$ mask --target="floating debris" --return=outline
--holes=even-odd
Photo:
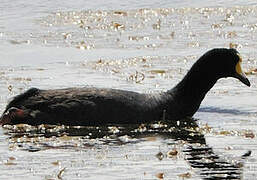
[[[112,26],[115,28],[113,29],[119,30],[123,29],[124,30],[125,29],[125,25],[114,22],[113,21]]]
[[[58,179],[62,179],[62,176],[64,172],[66,169],[67,168],[64,168],[60,170],[57,176]]]
[[[79,43],[80,44],[75,47],[82,50],[88,50],[94,48],[94,45],[90,45],[85,43],[87,42],[82,41]]]
[[[26,44],[30,44],[32,42],[30,40],[20,41],[13,40],[9,40],[10,43],[14,45]]]
[[[164,156],[165,155],[161,152],[160,152],[156,154],[156,156],[160,161],[163,160]]]
[[[191,42],[187,44],[189,45],[187,46],[192,47],[200,47],[200,46],[199,42]]]
[[[242,48],[242,45],[241,44],[233,43],[229,43],[229,48],[232,48],[237,49]]]
[[[57,161],[50,163],[53,164],[55,166],[59,166],[60,165],[60,161],[57,160]]]
[[[32,81],[32,78],[27,78],[19,77],[15,77],[17,78],[13,78],[13,80],[18,81]]]
[[[164,173],[158,173],[157,172],[156,177],[160,179],[164,179]]]
[[[232,133],[232,132],[227,130],[223,130],[219,132],[218,131],[219,135],[225,135],[225,136],[233,134]]]
[[[161,28],[161,21],[162,20],[158,19],[156,24],[154,24],[153,23],[152,28],[156,30],[160,30]]]
[[[166,73],[166,71],[164,70],[150,70],[149,72],[152,74],[161,74],[161,75]]]
[[[12,161],[16,160],[16,158],[14,157],[9,157],[9,159],[3,164],[9,166],[13,165],[17,165],[18,164]]]
[[[250,149],[249,151],[248,151],[244,154],[241,156],[244,158],[250,156],[252,152]]]
[[[245,139],[246,138],[251,138],[251,139],[255,138],[255,134],[251,131],[248,131],[244,132]]]
[[[238,34],[234,31],[230,31],[232,32],[228,32],[225,34],[225,38],[235,38],[237,35]]]
[[[11,161],[8,160],[8,161],[3,164],[9,166],[13,165],[17,165],[18,164]]]
[[[225,147],[225,150],[232,150],[234,148],[232,146],[229,146]]]
[[[227,15],[226,13],[225,21],[229,22],[232,26],[232,22],[233,23],[235,18],[234,17],[231,13],[229,9]]]
[[[129,14],[127,12],[123,11],[114,11],[113,13],[114,15],[127,16]]]
[[[176,148],[173,148],[173,149],[167,152],[167,157],[172,158],[172,157],[176,157],[178,154],[178,152]]]
[[[146,36],[130,36],[127,38],[131,41],[138,41],[142,40],[147,41],[145,40],[150,40],[150,38]]]
[[[137,83],[141,83],[145,78],[145,77],[144,73],[142,73],[137,71],[135,72],[137,73],[130,75],[128,79]]]
[[[63,36],[65,40],[69,39],[73,36],[69,33],[63,33]]]
[[[14,157],[9,157],[9,160],[14,161],[12,160],[16,160],[16,158]]]
[[[256,75],[257,73],[257,68],[253,68],[248,71],[244,73],[247,75]]]
[[[184,179],[185,178],[191,178],[192,176],[190,172],[186,172],[188,173],[180,174],[178,175],[179,177]]]
[[[35,70],[39,71],[43,71],[47,69],[42,68],[38,68]]]
[[[214,29],[222,28],[223,26],[223,24],[213,24],[210,26]]]

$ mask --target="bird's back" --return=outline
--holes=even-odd
[[[157,105],[151,96],[134,92],[121,90],[98,88],[72,88],[49,90],[41,90],[33,88],[24,93],[15,97],[8,105],[6,110],[11,107],[16,107],[25,110],[30,116],[30,124],[38,124],[42,123],[55,124],[84,125],[89,125],[113,123],[121,124],[128,123],[139,123],[149,121],[156,117],[154,115]]]

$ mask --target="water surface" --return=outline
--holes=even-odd
[[[255,179],[257,166],[256,161],[257,145],[256,141],[257,103],[256,71],[257,27],[256,22],[257,10],[256,1],[189,1],[130,1],[124,2],[113,0],[107,3],[102,1],[53,1],[4,1],[0,5],[0,88],[0,108],[2,112],[10,97],[20,93],[31,87],[47,89],[55,88],[91,86],[116,88],[146,93],[157,93],[172,88],[185,74],[198,57],[213,47],[236,47],[243,57],[243,66],[252,84],[250,88],[231,78],[220,80],[208,94],[195,116],[197,124],[185,126],[156,124],[145,126],[84,127],[43,126],[33,127],[23,125],[0,128],[0,179],[148,179],[179,179],[188,178],[192,179],[207,178]],[[250,150],[252,154],[246,158],[240,157]]]

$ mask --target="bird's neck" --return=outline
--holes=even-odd
[[[187,75],[174,87],[174,89],[178,95],[189,98],[193,100],[193,99],[202,101],[202,100],[210,89],[212,88],[217,81],[217,78],[214,78],[210,76],[207,74],[199,72],[193,72],[189,71]]]
[[[208,76],[209,73],[199,71],[196,69],[191,69],[183,79],[172,89],[167,92],[172,96],[173,100],[183,108],[180,108],[182,112],[177,112],[182,114],[186,114],[186,116],[192,116],[198,109],[202,101],[209,90],[213,87],[217,80],[218,79],[211,76]],[[175,109],[177,108],[172,105],[170,105],[171,108]]]

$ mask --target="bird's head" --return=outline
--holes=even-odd
[[[218,48],[217,49],[213,49],[204,54],[199,60],[199,61],[195,63],[198,64],[199,69],[197,68],[199,71],[203,71],[202,75],[210,76],[216,79],[229,77],[233,77],[239,80],[243,83],[248,86],[250,86],[250,82],[247,78],[243,70],[241,65],[242,63],[242,59],[238,51],[234,49]]]

